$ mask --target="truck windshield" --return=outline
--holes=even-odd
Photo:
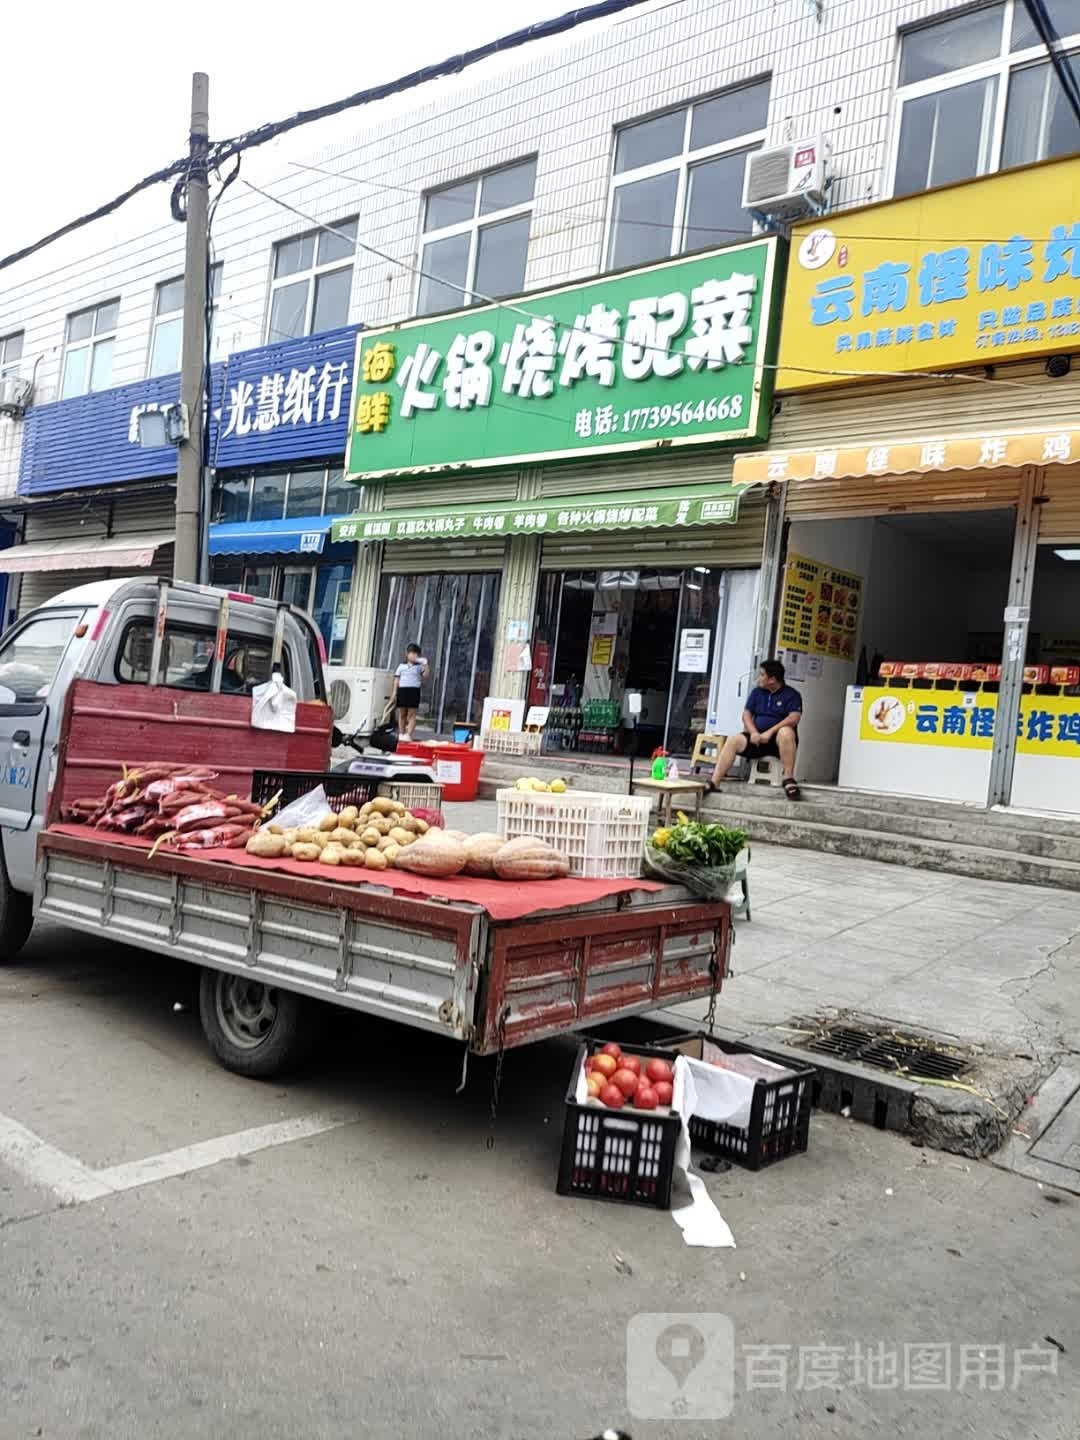
[[[17,630],[0,648],[0,703],[19,704],[42,702],[46,699],[81,613],[65,613],[39,616]]]
[[[163,683],[170,688],[210,691],[216,634],[212,629],[168,624],[166,628],[163,657]],[[250,693],[253,688],[269,679],[272,648],[270,639],[229,632],[222,677],[222,691],[226,693]],[[124,683],[149,684],[153,641],[153,624],[149,618],[132,621],[125,630],[116,666],[116,678]],[[283,652],[282,668],[286,683],[290,683],[290,659],[287,645]]]

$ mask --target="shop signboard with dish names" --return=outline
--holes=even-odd
[[[860,576],[799,555],[789,555],[785,570],[783,597],[781,604],[778,644],[781,648],[850,662],[855,656],[863,582]]]

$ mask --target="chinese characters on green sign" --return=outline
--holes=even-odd
[[[765,439],[768,431],[775,345],[774,325],[777,240],[769,237],[698,256],[434,319],[410,322],[384,332],[368,331],[359,335],[347,469],[352,476],[372,477],[637,450],[649,446]]]

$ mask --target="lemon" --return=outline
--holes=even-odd
[[[567,787],[566,781],[560,778],[551,782],[549,789],[552,793],[561,794],[566,793]]]

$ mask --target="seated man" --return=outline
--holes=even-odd
[[[784,665],[777,660],[766,660],[761,667],[758,685],[749,693],[742,717],[744,733],[729,736],[720,752],[709,788],[715,790],[738,756],[744,754],[750,761],[769,756],[780,758],[783,769],[783,787],[788,799],[797,800],[801,796],[794,775],[797,741],[797,727],[802,717],[802,699],[798,692],[786,684]]]

